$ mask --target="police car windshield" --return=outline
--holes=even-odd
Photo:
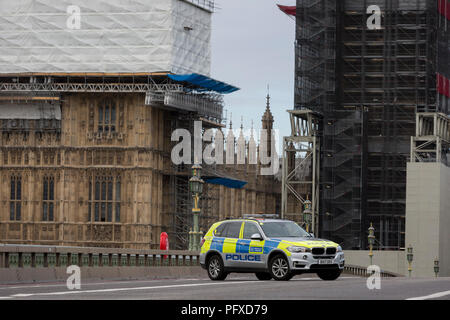
[[[260,224],[266,236],[270,238],[277,237],[311,237],[311,235],[295,223],[290,221],[280,221],[276,222],[265,222]]]

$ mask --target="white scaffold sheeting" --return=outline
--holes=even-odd
[[[0,73],[13,73],[36,72],[90,73],[94,72],[109,73],[132,73],[155,72],[194,73],[209,75],[211,60],[210,40],[211,36],[211,13],[183,0],[4,0],[0,0]]]

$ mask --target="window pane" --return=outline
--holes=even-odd
[[[15,220],[15,206],[14,202],[10,202],[10,220]]]
[[[49,194],[49,198],[50,200],[54,200],[54,180],[52,179],[50,179]]]
[[[48,200],[48,183],[47,179],[44,179],[43,190],[43,200]]]
[[[239,238],[240,229],[241,229],[242,222],[229,222],[228,229],[227,227],[226,237],[231,238]]]
[[[118,203],[116,203],[115,221],[118,222],[120,222],[120,204]]]
[[[107,125],[109,124],[110,114],[109,115],[110,111],[110,107],[109,106],[105,106],[105,115],[104,124]]]
[[[95,221],[99,221],[99,203],[95,203],[95,211],[94,209],[95,213]]]
[[[214,232],[214,236],[219,237],[224,237],[226,234],[226,228],[228,224],[229,223],[223,223],[217,227]]]
[[[101,221],[104,222],[105,222],[106,218],[106,206],[104,202],[102,203],[101,204]]]
[[[21,181],[20,178],[17,182],[16,198],[18,200],[22,199],[21,198]]]
[[[92,199],[92,182],[89,182],[89,193],[88,198],[90,202]]]
[[[116,118],[116,110],[115,105],[112,105],[111,110],[111,124],[115,124]]]
[[[22,204],[18,203],[16,205],[16,220],[21,220],[21,205]]]
[[[47,204],[45,201],[43,204],[43,221],[47,221]]]
[[[13,179],[11,179],[11,195],[10,199],[13,200],[15,200],[15,180]]]
[[[95,184],[95,200],[100,200],[100,183],[97,181]]]
[[[103,200],[103,202],[106,198],[106,183],[104,182],[102,183],[102,187],[101,200]]]
[[[98,109],[98,117],[99,117],[98,119],[99,125],[103,124],[103,108],[101,105]]]
[[[54,220],[53,211],[53,203],[50,203],[49,206],[49,221],[53,221]]]
[[[92,214],[91,210],[92,212],[92,205],[89,201],[88,208],[88,220],[86,221],[90,222],[91,220]]]
[[[107,221],[110,222],[112,221],[112,203],[108,203],[107,212]]]
[[[108,196],[107,200],[110,201],[114,200],[113,199],[113,186],[112,182],[108,182]]]
[[[309,235],[307,232],[294,222],[290,221],[278,221],[276,222],[267,222],[262,225],[261,226],[264,232],[267,237],[304,237]]]
[[[260,233],[257,226],[254,223],[250,222],[245,222],[243,236],[244,239],[251,239],[251,237],[252,235],[257,233],[260,234]]]
[[[121,185],[119,180],[117,183],[116,181],[116,199],[115,197],[116,202],[120,202],[121,200]]]

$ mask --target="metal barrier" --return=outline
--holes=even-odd
[[[363,277],[368,277],[372,275],[374,273],[369,273],[366,267],[350,265],[345,265],[344,268],[344,273],[355,275]],[[400,277],[403,275],[396,274],[394,273],[381,270],[380,275],[383,278],[396,277]]]
[[[195,266],[199,265],[199,252],[175,250],[166,251],[158,250],[139,250],[129,249],[107,248],[67,247],[45,246],[9,245],[0,245],[0,268],[65,267],[71,265],[77,265],[81,267],[114,267],[118,266],[123,267],[129,266],[134,267],[187,266]]]
[[[199,253],[191,251],[173,250],[166,251],[158,250],[140,250],[130,249],[108,248],[68,247],[20,245],[0,245],[0,268],[27,268],[66,267],[70,265],[77,265],[81,267],[154,267],[177,266],[199,266]],[[351,265],[344,266],[344,273],[365,277],[372,275],[367,271],[367,267]],[[403,276],[382,270],[380,274],[382,278],[395,277]]]

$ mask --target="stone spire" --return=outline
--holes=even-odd
[[[241,117],[241,123],[239,136],[237,142],[237,164],[245,164],[246,160],[246,143],[243,132],[243,117]]]
[[[273,123],[274,121],[273,116],[270,109],[270,96],[268,92],[266,99],[267,99],[266,108],[265,112],[262,118],[262,128],[264,129],[271,130],[273,127]]]
[[[257,147],[256,142],[254,138],[254,132],[253,121],[252,119],[251,126],[251,133],[248,145],[248,164],[257,164]]]
[[[226,164],[233,164],[235,163],[234,158],[235,160],[235,139],[232,128],[232,115],[230,115],[230,124],[226,140]]]
[[[230,120],[229,129],[232,129],[232,114],[230,111]]]
[[[269,156],[273,155],[272,154],[272,132],[274,119],[270,109],[270,95],[268,91],[267,95],[266,100],[267,98],[266,108],[265,112],[262,118],[262,130],[266,130],[267,136],[267,141],[260,141],[260,143],[266,144],[268,145],[264,146],[267,150]]]

